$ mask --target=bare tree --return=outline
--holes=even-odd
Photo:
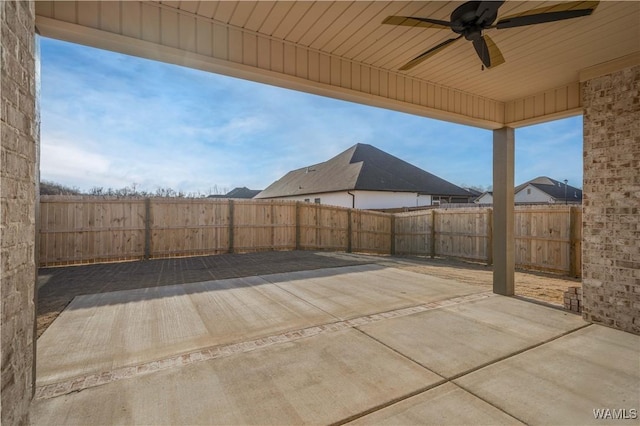
[[[97,196],[120,197],[151,197],[174,198],[205,198],[211,194],[217,194],[224,195],[229,191],[225,188],[220,188],[217,184],[210,188],[207,194],[204,194],[199,191],[186,192],[182,190],[175,190],[169,187],[157,187],[155,191],[150,191],[140,188],[139,184],[134,182],[129,186],[118,188],[95,186],[84,192],[75,187],[71,188],[54,182],[43,180],[40,185],[40,191],[41,195],[84,195]]]
[[[40,195],[77,195],[81,194],[80,188],[67,186],[58,183],[46,180],[42,180],[40,183]]]

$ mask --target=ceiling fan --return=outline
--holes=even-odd
[[[501,18],[494,24],[497,18],[498,10],[505,1],[468,1],[456,8],[451,14],[450,21],[419,17],[399,16],[389,16],[381,23],[385,24],[440,29],[450,29],[459,36],[446,40],[431,48],[402,66],[398,70],[408,70],[443,50],[462,37],[472,42],[476,52],[484,67],[493,68],[505,62],[504,58],[498,47],[488,35],[483,35],[483,30],[490,29],[504,29],[558,21],[590,15],[598,5],[598,1],[576,1],[558,4],[542,8],[529,10],[518,14]]]

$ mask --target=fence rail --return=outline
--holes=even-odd
[[[492,208],[456,208],[454,209],[437,209],[395,214],[395,224],[396,254],[413,254],[435,256],[448,256],[485,262],[492,265]],[[582,219],[580,206],[515,206],[515,258],[516,266],[521,268],[564,273],[576,277],[581,276],[581,239]]]
[[[39,262],[41,266],[51,266],[114,261],[271,250],[327,250],[384,254],[401,254],[431,256],[448,256],[492,263],[492,208],[435,209],[392,214],[289,201],[141,198],[115,198],[72,196],[42,196],[41,200],[40,221]],[[580,275],[581,209],[573,206],[529,206],[515,208],[515,255],[517,267],[560,272],[576,276]]]
[[[278,201],[144,198],[125,198],[115,199],[75,196],[42,196],[41,200],[39,257],[41,266],[52,266],[113,261],[271,250],[332,250],[387,254],[391,252],[391,214],[363,211],[314,204]]]

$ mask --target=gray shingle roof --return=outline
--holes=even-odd
[[[261,190],[252,190],[246,187],[236,187],[224,196],[228,198],[246,199],[250,199],[261,192]]]
[[[408,192],[416,192],[430,195],[470,197],[470,193],[459,187],[379,149],[367,144],[357,144],[327,161],[292,171],[272,184],[254,198],[268,198],[350,190],[362,190]]]
[[[226,194],[222,195],[209,195],[208,198],[214,198],[227,199],[231,198],[240,199],[250,199],[262,191],[260,190],[252,190],[245,187],[237,187],[232,190]]]

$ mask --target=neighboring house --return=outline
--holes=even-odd
[[[570,203],[574,204],[582,202],[582,190],[569,185],[563,182],[557,181],[548,177],[542,176],[524,183],[516,187],[514,199],[516,204],[529,203],[536,203],[561,204]]]
[[[474,203],[479,204],[492,204],[493,202],[493,193],[490,191],[488,191],[483,193],[474,200]]]
[[[474,199],[475,199],[482,195],[484,193],[476,189],[469,187],[464,187],[462,188],[469,192]]]
[[[523,183],[515,188],[514,200],[515,204],[576,204],[582,202],[582,190],[547,177],[542,176]],[[477,204],[492,204],[493,200],[493,196],[492,192],[485,192],[473,202]]]
[[[226,194],[222,195],[211,195],[207,198],[222,198],[229,199],[227,198],[240,199],[249,199],[254,198],[257,194],[261,192],[261,190],[252,190],[245,187],[237,187],[232,190]]]
[[[469,202],[473,198],[469,192],[453,184],[368,144],[357,144],[325,162],[291,171],[260,193],[254,198],[296,200],[338,206],[365,209],[381,209],[426,206],[442,203]]]

